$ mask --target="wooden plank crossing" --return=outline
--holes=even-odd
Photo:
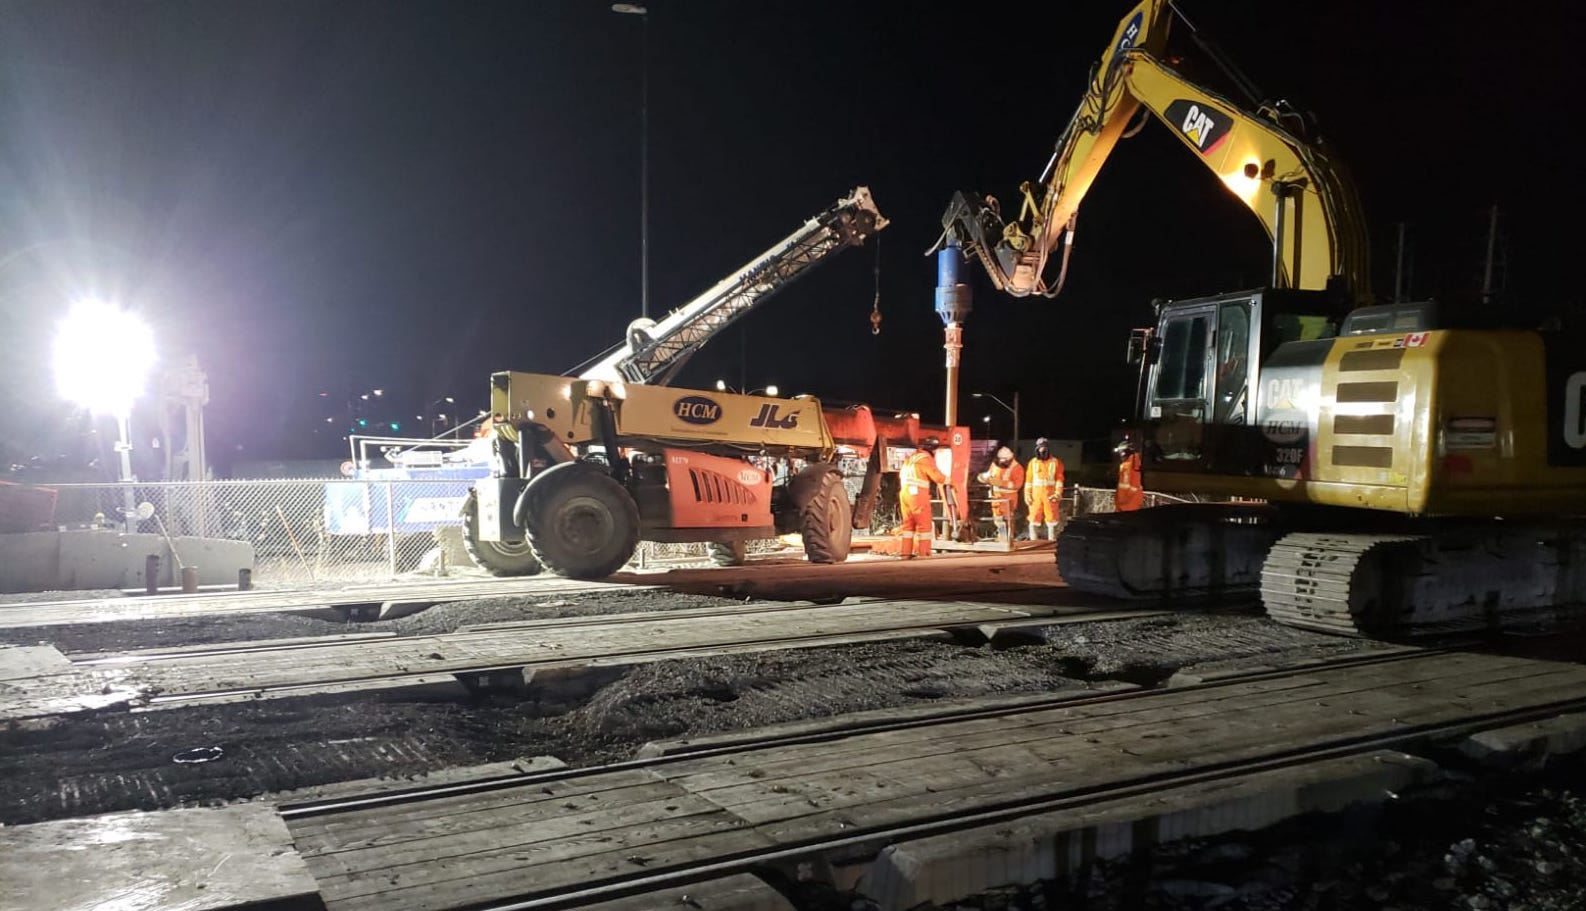
[[[505,789],[293,817],[288,825],[331,911],[436,909],[552,894],[560,890],[648,877],[707,859],[808,845],[821,840],[1007,806],[1014,801],[1058,799],[1151,782],[1231,763],[1274,760],[1320,745],[1365,748],[1377,738],[1403,736],[1475,716],[1586,700],[1586,667],[1482,654],[1432,654],[1395,661],[1103,699],[993,718],[974,719],[585,774]]]
[[[1071,609],[1002,606],[961,602],[892,601],[822,606],[803,606],[745,612],[735,606],[690,611],[675,618],[664,613],[534,621],[503,628],[460,631],[442,635],[402,637],[326,637],[318,643],[297,639],[289,647],[265,651],[231,651],[207,647],[191,651],[160,651],[143,660],[72,666],[64,672],[0,682],[0,721],[73,710],[84,693],[100,694],[94,705],[117,701],[139,706],[156,697],[166,704],[184,698],[296,694],[400,678],[431,679],[441,675],[483,670],[655,660],[687,653],[837,644],[916,636],[930,630],[1045,615]]]
[[[647,586],[573,580],[552,576],[526,578],[455,581],[418,581],[396,584],[351,587],[334,590],[278,590],[32,602],[0,603],[0,628],[21,628],[218,616],[243,613],[274,613],[334,608],[345,605],[381,604],[392,601],[409,602],[470,600],[480,598],[568,594],[596,590],[639,589]]]

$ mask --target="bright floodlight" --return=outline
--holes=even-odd
[[[129,413],[133,402],[142,392],[156,360],[153,334],[149,326],[136,316],[111,305],[96,301],[84,301],[74,305],[59,328],[53,352],[53,361],[58,391],[64,397],[100,414],[123,415]]]
[[[779,395],[779,390],[775,383],[766,387],[765,390],[766,394],[773,397]]]

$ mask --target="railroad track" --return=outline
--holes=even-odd
[[[825,742],[853,736],[920,729],[948,722],[997,719],[1056,707],[1116,703],[1149,698],[1159,690],[1131,688],[1094,694],[1057,694],[1004,706],[953,708],[917,714],[902,720],[868,720],[816,732],[737,737],[731,745],[708,746],[660,756],[633,759],[578,769],[560,769],[523,775],[512,775],[444,785],[386,790],[378,794],[286,803],[280,804],[281,816],[290,819],[379,806],[391,806],[431,799],[582,778],[614,771],[656,768],[685,761],[769,748]],[[1215,681],[1174,688],[1185,691],[1204,690],[1239,683],[1282,678],[1325,670],[1339,670],[1421,659],[1445,653],[1449,650],[1416,650],[1329,659],[1294,668],[1261,670],[1231,674]]]
[[[1586,709],[1586,668],[1448,651],[1408,650],[1247,674],[1170,690],[1139,690],[858,725],[602,766],[290,805],[280,810],[331,911],[416,907],[503,911],[568,908],[825,858],[872,855],[886,845],[1196,785],[1205,785],[1385,750],[1405,750],[1487,729]],[[645,803],[612,809],[630,829],[593,822],[570,842],[605,859],[548,859],[562,849],[536,847],[537,825],[584,824],[603,793],[613,802],[647,787],[665,807],[644,818]],[[666,824],[680,840],[690,819],[697,821],[691,847],[642,841]],[[968,770],[1001,763],[981,780]],[[883,783],[893,790],[871,793],[867,785]]]
[[[823,610],[837,605],[825,602],[798,602],[762,601],[729,608],[719,607],[650,611],[621,614],[597,614],[465,625],[450,633],[440,634],[457,639],[492,636],[515,631],[544,631],[558,629],[652,623],[662,619],[667,621],[721,617],[724,612],[740,617],[762,614],[779,614],[794,610]],[[73,665],[84,667],[105,667],[144,664],[180,658],[252,655],[291,651],[328,646],[354,646],[370,642],[387,642],[403,638],[422,638],[438,634],[401,634],[393,632],[372,632],[260,642],[214,643],[170,649],[144,649],[123,653],[85,653],[68,656]],[[1000,588],[970,588],[944,592],[941,600],[949,601],[972,595],[991,596],[1024,591],[1020,586]],[[1148,616],[1158,612],[1141,612],[1106,604],[1096,608],[1094,613],[1133,616]],[[883,607],[894,604],[913,603],[916,599],[897,598],[858,599],[851,603]]]
[[[694,656],[849,644],[914,637],[965,628],[1148,616],[1149,612],[1078,607],[1024,608],[985,603],[888,599],[832,605],[772,603],[543,620],[493,625],[428,636],[365,635],[260,643],[220,644],[119,655],[86,655],[60,672],[20,680],[0,695],[0,718],[27,718],[123,703],[136,710],[311,695],[354,694],[419,686],[462,684],[474,691],[496,688],[523,689],[538,669],[604,668]],[[1001,590],[980,588],[976,593],[993,595]]]

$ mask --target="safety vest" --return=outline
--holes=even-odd
[[[1140,456],[1136,453],[1131,453],[1120,461],[1118,476],[1118,486],[1119,490],[1136,491],[1141,490],[1140,477]]]
[[[1141,485],[1141,461],[1138,453],[1130,453],[1120,461],[1118,471],[1118,480],[1115,498],[1115,508],[1119,511],[1132,511],[1140,509],[1144,504],[1144,492]]]
[[[1022,468],[1015,463],[1011,463],[1006,467],[994,464],[983,473],[981,478],[991,489],[992,495],[1002,497],[1017,495],[1021,485],[1019,480],[1015,480],[1015,475],[1022,472]]]
[[[1062,463],[1057,457],[1037,458],[1031,460],[1027,469],[1026,482],[1027,495],[1031,498],[1040,497],[1061,497],[1064,484],[1064,468]]]
[[[918,451],[906,459],[900,468],[899,477],[901,491],[907,494],[929,493],[929,484],[933,481],[939,484],[945,483],[946,479],[937,467],[932,454],[922,451]]]

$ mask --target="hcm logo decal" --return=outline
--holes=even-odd
[[[1232,117],[1201,102],[1180,99],[1171,103],[1167,109],[1167,118],[1202,155],[1211,155],[1227,137],[1232,124]]]
[[[706,425],[714,423],[721,418],[721,405],[706,396],[692,395],[680,398],[674,402],[674,413],[677,418],[687,423],[695,425]]]
[[[1124,27],[1114,51],[1114,56],[1121,54],[1133,47],[1139,38],[1143,23],[1144,11],[1137,11]]]

